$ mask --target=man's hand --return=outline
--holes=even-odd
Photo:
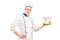
[[[26,36],[27,35],[20,34],[19,37],[20,38],[24,39]]]
[[[42,17],[44,18],[43,25],[43,26],[50,25],[51,25],[51,17]]]
[[[23,39],[27,36],[26,35],[18,33],[17,31],[14,32],[12,32],[20,38]]]
[[[43,23],[43,26],[51,25],[51,22],[46,23],[48,24]]]
[[[44,24],[43,22],[42,26],[37,27],[37,30],[35,31],[37,31],[48,25],[51,25],[51,22],[48,23],[50,24]]]
[[[44,22],[43,20],[42,26],[37,27],[37,31],[48,25],[51,25],[50,17],[45,18],[44,16]]]

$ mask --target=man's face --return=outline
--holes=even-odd
[[[30,14],[30,13],[32,9],[33,8],[25,8],[25,12],[29,14]]]

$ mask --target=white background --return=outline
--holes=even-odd
[[[51,21],[52,19],[52,25],[48,26],[45,27],[37,32],[32,33],[34,34],[34,38],[33,36],[34,40],[60,40],[60,14],[59,16],[60,12],[60,0],[0,0],[0,40],[18,40],[18,37],[11,32],[10,30],[10,26],[12,22],[13,22],[17,15],[22,14],[24,11],[24,3],[27,2],[32,2],[34,5],[33,9],[30,16],[34,19],[35,23],[37,26],[41,25],[42,22],[43,16],[51,16],[52,17]]]

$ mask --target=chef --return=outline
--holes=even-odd
[[[17,17],[11,25],[11,30],[19,39],[20,40],[33,40],[33,31],[38,31],[39,30],[45,26],[45,24],[44,24],[41,26],[36,27],[34,24],[33,20],[32,19],[29,15],[32,10],[32,6],[30,5],[25,5],[25,9],[24,10],[25,12],[21,15]],[[19,33],[16,29],[16,27],[18,27]],[[50,21],[49,24],[50,26]]]

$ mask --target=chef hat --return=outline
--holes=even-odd
[[[33,4],[29,2],[26,2],[24,6],[26,7],[24,8],[32,8],[33,6]]]

